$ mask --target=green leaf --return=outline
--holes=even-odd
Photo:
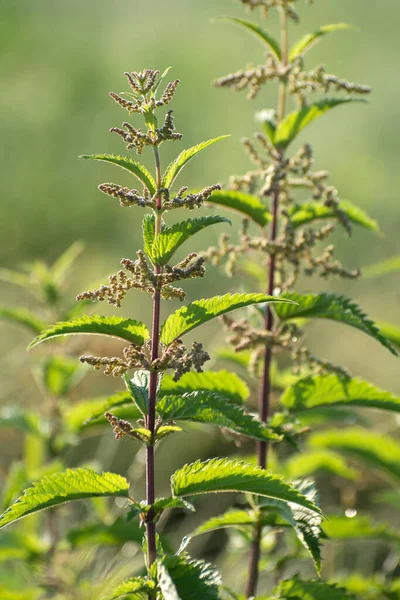
[[[144,578],[136,577],[128,580],[122,583],[113,590],[110,594],[106,596],[106,600],[117,600],[121,598],[127,598],[130,600],[146,600],[149,598],[149,594],[153,591],[154,593],[155,583]]]
[[[292,412],[306,411],[320,406],[345,405],[350,405],[368,407],[400,412],[400,398],[365,381],[352,378],[348,378],[335,374],[309,376],[299,380],[286,390],[281,398],[282,404]]]
[[[141,414],[132,401],[130,393],[123,392],[109,397],[106,396],[86,399],[71,405],[67,405],[63,410],[63,419],[67,430],[75,433],[80,431],[87,426],[99,424],[98,422],[92,423],[91,419],[100,417],[104,420],[104,412],[115,407],[127,405],[136,411],[137,418],[141,418]]]
[[[185,150],[167,167],[162,180],[162,188],[167,188],[169,189],[180,172],[189,161],[200,152],[207,147],[228,137],[227,134],[201,143],[195,146]]]
[[[299,540],[309,553],[313,560],[318,574],[320,574],[321,568],[321,557],[320,540],[322,532],[321,527],[322,517],[310,509],[298,506],[298,505],[275,499],[263,499],[261,503],[261,509],[266,511],[275,510],[281,518],[293,528]],[[300,492],[313,504],[317,504],[318,500],[318,495],[313,481],[309,480],[305,480],[294,484],[296,488]]]
[[[23,591],[18,591],[7,589],[0,585],[0,596],[2,600],[40,600],[41,591],[37,589],[26,589]]]
[[[124,382],[131,397],[136,406],[145,417],[148,413],[148,399],[150,380],[150,372],[143,370],[137,370],[131,379],[126,373],[123,377]]]
[[[376,323],[379,328],[382,334],[396,347],[400,350],[400,327],[394,325],[390,323],[379,321]]]
[[[157,577],[159,586],[162,596],[164,600],[181,600],[181,597],[180,597],[173,581],[167,569],[163,563],[157,563]]]
[[[129,494],[129,485],[126,479],[118,475],[105,472],[100,474],[88,469],[81,468],[77,469],[69,469],[65,472],[45,477],[40,481],[35,483],[14,503],[0,517],[0,528],[16,521],[28,515],[69,501],[102,496],[123,497],[127,498]]]
[[[317,118],[329,110],[337,106],[351,102],[360,102],[364,100],[356,98],[328,98],[323,100],[313,103],[289,114],[278,126],[274,138],[274,142],[275,146],[282,149],[286,148],[305,127]]]
[[[335,24],[331,24],[320,27],[320,28],[312,33],[306,34],[295,43],[291,49],[289,55],[289,61],[292,62],[300,55],[304,54],[309,50],[323,37],[329,33],[347,29],[351,29],[354,28],[350,25],[345,23],[337,23]]]
[[[175,508],[188,510],[192,512],[196,512],[194,506],[188,502],[182,499],[178,498],[169,497],[167,498],[160,498],[156,500],[152,506],[154,515],[156,516],[162,513],[165,509]]]
[[[369,278],[373,278],[378,277],[400,271],[400,256],[396,256],[394,257],[368,266],[363,268],[363,277]]]
[[[180,395],[196,391],[203,391],[216,392],[223,396],[227,397],[230,401],[240,405],[249,398],[250,392],[246,383],[241,380],[235,373],[224,370],[215,372],[211,371],[200,372],[202,373],[193,372],[185,373],[176,383],[171,376],[164,376],[162,380],[160,395]]]
[[[238,461],[226,459],[212,459],[204,462],[200,461],[187,465],[175,472],[171,479],[171,488],[174,496],[181,497],[202,494],[224,492],[241,492],[285,500],[309,508],[320,515],[320,509],[292,486],[284,482],[282,478],[260,468]]]
[[[315,221],[321,219],[337,218],[338,212],[331,208],[320,203],[312,202],[306,202],[306,203],[294,205],[288,208],[288,212],[292,225],[296,228]],[[337,207],[347,218],[350,222],[376,232],[380,231],[377,221],[373,219],[364,211],[355,205],[347,201],[341,200]]]
[[[369,539],[382,539],[388,541],[400,542],[400,533],[390,529],[388,525],[384,523],[380,524],[375,524],[371,522],[371,517],[366,515],[350,518],[343,516],[338,516],[330,517],[324,524],[323,529],[325,534],[329,539],[336,540],[350,540],[360,538],[364,540]]]
[[[97,154],[95,155],[82,155],[81,158],[93,160],[105,161],[116,165],[134,174],[137,178],[149,191],[152,197],[157,192],[157,186],[155,180],[146,168],[141,164],[129,158],[117,155],[103,154]]]
[[[271,218],[270,214],[267,208],[260,199],[256,196],[237,191],[221,190],[220,191],[216,191],[208,198],[207,203],[225,207],[241,214],[248,218],[249,218],[262,227],[264,227],[270,222]]]
[[[42,320],[33,313],[27,309],[21,308],[12,308],[0,307],[0,319],[4,319],[13,323],[18,324],[24,326],[28,329],[36,334],[40,333],[47,326],[46,322]]]
[[[285,471],[290,479],[304,477],[321,473],[323,474],[334,475],[353,481],[358,478],[358,474],[356,470],[348,466],[345,460],[340,455],[328,450],[313,450],[309,451],[304,451],[300,454],[292,456],[285,465]]]
[[[225,222],[230,223],[226,218],[215,215],[194,219],[190,219],[175,224],[171,227],[165,227],[161,232],[154,240],[151,246],[146,251],[153,264],[158,264],[163,265],[167,264],[174,254],[185,241],[198,232],[209,226]]]
[[[64,322],[60,322],[45,330],[30,343],[29,349],[46,340],[59,336],[77,334],[93,334],[104,335],[119,338],[136,345],[141,345],[151,336],[143,323],[131,319],[120,317],[106,317],[99,315],[91,315],[74,319]]]
[[[119,546],[131,542],[141,545],[143,536],[143,532],[138,522],[134,521],[127,523],[126,518],[117,518],[112,524],[96,523],[87,523],[68,532],[67,539],[73,547]]]
[[[264,109],[256,113],[255,117],[256,121],[262,123],[264,132],[272,143],[274,143],[275,136],[278,123],[277,122],[277,112],[273,109]]]
[[[162,327],[160,339],[162,343],[169,345],[175,340],[185,334],[191,331],[195,328],[210,320],[237,309],[247,306],[260,303],[283,302],[288,302],[288,300],[284,300],[263,294],[228,294],[221,296],[217,296],[207,299],[201,299],[179,309],[170,315],[164,323]]]
[[[344,589],[337,587],[336,585],[327,583],[320,580],[303,581],[296,576],[292,579],[281,582],[279,586],[273,591],[273,598],[277,600],[357,600],[355,596]]]
[[[267,426],[235,404],[231,404],[228,399],[218,393],[206,391],[196,391],[177,396],[164,396],[157,402],[156,411],[165,422],[174,421],[186,421],[208,423],[232,430],[242,435],[260,440],[277,441],[282,439]]]
[[[192,560],[186,555],[165,557],[163,564],[168,574],[168,580],[172,581],[176,592],[178,596],[168,595],[164,596],[165,600],[220,600],[219,589],[221,582],[220,576],[213,566],[201,560]],[[163,592],[172,593],[165,586]]]
[[[275,312],[281,320],[305,318],[322,318],[337,321],[355,328],[363,332],[378,341],[392,353],[397,356],[397,352],[390,343],[388,339],[380,332],[378,328],[365,314],[359,307],[349,299],[342,296],[338,296],[333,294],[316,294],[302,295],[294,293],[285,293],[280,297],[291,300],[298,304],[277,304],[275,307]]]
[[[54,356],[47,359],[43,364],[36,368],[36,371],[39,376],[42,386],[56,398],[63,396],[75,385],[80,381],[86,370],[83,365],[79,363],[76,359],[71,359],[64,356]]]
[[[238,510],[234,510],[230,509],[225,513],[216,517],[212,517],[203,523],[190,534],[190,538],[203,534],[222,529],[231,528],[254,527],[258,519],[263,524],[263,518],[256,515],[254,511]]]
[[[277,40],[257,24],[248,20],[231,17],[225,17],[218,20],[227,21],[241,25],[247,29],[257,37],[263,44],[265,46],[273,52],[278,60],[281,60],[282,54],[280,46]]]
[[[314,448],[329,448],[343,453],[348,456],[360,459],[380,471],[384,471],[395,478],[400,479],[400,444],[395,440],[386,435],[381,435],[375,432],[366,430],[361,428],[347,428],[349,429],[329,430],[320,433],[316,433],[310,436],[309,441],[310,446]]]
[[[149,256],[151,256],[153,243],[155,238],[155,218],[154,214],[146,214],[143,219],[142,224],[143,239],[144,249],[145,253]]]
[[[34,283],[29,275],[25,273],[20,272],[2,268],[0,271],[0,281],[13,284],[18,286],[33,291],[35,287]]]
[[[63,283],[68,272],[74,263],[83,252],[85,247],[84,243],[80,241],[76,241],[56,260],[51,268],[51,273],[55,283],[59,285]]]

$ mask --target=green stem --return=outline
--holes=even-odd
[[[261,553],[262,525],[258,522],[254,529],[250,554],[249,571],[246,589],[246,597],[251,598],[256,596],[259,576],[259,565]],[[264,355],[262,381],[259,399],[259,419],[264,422],[268,421],[270,410],[271,388],[271,373],[272,351],[271,346],[266,346]],[[278,185],[273,194],[271,212],[272,217],[269,234],[269,240],[273,242],[277,238],[278,226],[279,201],[280,191]],[[282,70],[288,66],[288,36],[287,17],[283,8],[280,12],[281,16],[281,39],[282,55],[281,66]],[[285,80],[279,83],[277,115],[278,123],[284,119],[286,108],[287,84]],[[267,273],[267,295],[273,295],[275,286],[275,272],[276,268],[275,255],[271,254],[269,258]],[[257,454],[259,466],[266,470],[268,459],[268,442],[257,442]],[[273,315],[271,309],[267,306],[264,325],[266,331],[271,332],[273,328]]]
[[[160,288],[154,288],[153,304],[152,339],[151,356],[152,362],[158,358],[159,352],[160,318],[161,299]],[[152,506],[155,501],[155,476],[154,445],[146,446],[146,501],[148,506]],[[148,415],[146,421],[146,426],[153,436],[155,430],[156,414],[157,390],[158,376],[155,371],[150,371]],[[148,569],[156,561],[156,526],[152,509],[149,510],[146,524],[147,542],[147,555]],[[156,199],[155,222],[155,238],[161,233],[161,217],[162,199],[160,193]],[[157,147],[154,147],[157,189],[161,190],[161,173],[159,152]],[[154,270],[154,275],[158,275],[162,272],[160,265],[155,265]]]

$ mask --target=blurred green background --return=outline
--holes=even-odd
[[[126,89],[123,71],[171,67],[171,78],[180,78],[181,84],[173,106],[178,131],[185,133],[182,141],[161,150],[164,165],[183,148],[227,132],[233,136],[201,155],[186,171],[180,183],[197,187],[227,181],[230,175],[246,172],[250,166],[239,140],[255,132],[254,111],[276,105],[276,86],[266,87],[254,102],[246,101],[246,95],[213,88],[211,82],[219,76],[263,60],[262,46],[244,31],[225,23],[212,23],[213,18],[224,15],[244,16],[241,3],[230,0],[112,0],[0,0],[0,63],[2,87],[0,98],[1,173],[3,188],[0,210],[0,266],[10,268],[34,259],[53,260],[77,238],[88,244],[69,290],[71,303],[75,294],[117,269],[121,256],[133,257],[140,242],[140,210],[119,209],[118,204],[97,191],[97,184],[110,180],[126,185],[130,178],[106,165],[80,161],[79,153],[125,153],[121,140],[107,131],[126,117],[107,93]],[[307,66],[324,61],[329,71],[373,87],[374,92],[368,104],[337,109],[311,127],[300,140],[313,143],[318,168],[328,169],[341,197],[361,206],[380,222],[383,236],[355,231],[351,240],[337,234],[338,256],[348,265],[362,267],[400,253],[399,158],[400,150],[397,109],[400,84],[398,73],[400,4],[394,0],[317,0],[313,7],[300,0],[301,23],[290,27],[291,40],[323,24],[343,21],[355,24],[359,30],[341,32],[324,40],[308,57]],[[375,343],[341,326],[320,324],[312,330],[312,350],[395,392],[400,393],[399,363]],[[33,403],[39,396],[27,367],[32,358],[24,353],[29,336],[15,327],[0,323],[0,403]],[[360,282],[302,282],[302,290],[328,288],[353,296],[372,317],[399,324],[400,279],[398,274]],[[190,297],[209,296],[241,287],[241,279],[228,280],[212,267],[206,279],[186,285]],[[80,391],[81,395],[108,393],[116,383],[93,374]],[[136,318],[149,317],[148,304],[135,291],[122,310]],[[0,284],[1,303],[25,304],[29,301],[10,286]],[[3,434],[3,467],[17,451],[10,434]],[[199,237],[198,248],[216,242],[220,228]],[[218,328],[202,330],[209,347],[222,344],[214,336]],[[199,453],[186,438],[187,461],[196,458]],[[205,456],[214,442],[202,435]],[[380,430],[394,430],[396,423],[384,421]],[[268,26],[275,33],[278,23],[272,14]],[[165,458],[165,480],[170,469]]]

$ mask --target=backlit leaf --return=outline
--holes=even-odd
[[[48,324],[38,317],[28,309],[20,308],[12,308],[0,307],[0,318],[15,324],[21,325],[25,327],[34,333],[37,334],[44,330]]]
[[[205,391],[216,392],[226,397],[231,401],[240,404],[247,400],[250,394],[248,387],[235,373],[224,370],[218,371],[207,371],[199,373],[193,371],[185,374],[180,378],[178,382],[174,381],[172,376],[164,375],[161,385],[160,395],[180,395],[196,391]]]
[[[393,354],[397,355],[396,351],[385,336],[382,334],[378,328],[354,302],[347,298],[333,294],[315,294],[301,295],[293,292],[282,294],[282,298],[289,299],[298,304],[279,304],[275,305],[275,311],[281,320],[305,318],[322,318],[337,321],[355,328],[365,333],[379,342]]]
[[[352,28],[352,26],[348,24],[344,23],[338,23],[334,24],[331,24],[320,27],[319,29],[311,33],[305,35],[299,40],[295,43],[291,49],[289,55],[289,59],[292,63],[299,55],[303,55],[309,50],[323,37],[329,33]]]
[[[150,336],[149,332],[144,324],[127,318],[112,316],[114,317],[106,317],[99,315],[91,315],[74,319],[64,322],[60,322],[49,328],[44,330],[38,337],[33,340],[29,346],[31,348],[44,341],[59,336],[77,334],[93,334],[104,335],[119,338],[136,345],[142,345]]]
[[[207,201],[210,204],[221,206],[241,214],[250,219],[262,227],[264,227],[270,222],[271,218],[270,214],[267,208],[257,196],[252,195],[239,191],[221,190],[214,192]]]
[[[118,475],[106,472],[99,474],[92,470],[83,468],[69,470],[46,477],[35,483],[0,516],[0,528],[16,521],[28,515],[69,501],[102,496],[123,497],[127,498],[129,494],[129,485],[126,479]]]
[[[185,150],[167,167],[162,180],[162,188],[170,188],[176,178],[180,172],[192,158],[204,149],[209,146],[228,137],[230,137],[225,135],[201,143],[195,146]]]
[[[152,197],[157,190],[157,186],[153,177],[147,169],[140,163],[129,158],[112,154],[97,154],[95,155],[82,155],[81,158],[93,160],[105,161],[116,165],[134,174],[137,178],[149,191]]]
[[[285,302],[289,300],[283,300],[263,294],[226,294],[223,296],[217,296],[207,299],[201,299],[179,309],[170,315],[164,323],[161,332],[161,342],[165,344],[171,344],[174,340],[191,331],[195,328],[210,320],[237,309],[247,306],[260,303]]]
[[[288,212],[292,225],[296,228],[315,221],[322,219],[338,218],[338,211],[321,203],[311,202],[295,205],[288,207]],[[347,218],[350,222],[370,230],[378,232],[379,228],[377,221],[371,218],[367,213],[357,206],[345,200],[341,200],[337,207]]]
[[[243,19],[231,17],[226,17],[219,20],[223,20],[241,25],[247,29],[257,37],[263,44],[267,48],[272,51],[278,60],[281,60],[281,49],[279,44],[277,40],[266,31],[257,24],[253,22]]]

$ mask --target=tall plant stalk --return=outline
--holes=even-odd
[[[266,345],[264,353],[258,411],[260,420],[267,423],[270,416],[271,376],[272,346]],[[251,547],[246,592],[248,598],[256,595],[259,576],[260,552],[262,532],[262,525],[258,523],[254,529],[253,539]],[[278,223],[280,191],[278,185],[272,194],[271,213],[271,220],[269,232],[269,239],[273,244],[276,240],[278,231]],[[283,72],[286,68],[288,63],[288,26],[286,13],[281,8],[280,12],[281,28],[281,43],[282,53],[281,68]],[[267,284],[266,294],[273,296],[275,288],[275,266],[276,256],[272,252],[269,257],[266,276]],[[277,113],[277,124],[281,123],[285,117],[286,97],[286,81],[281,81],[279,87]],[[261,468],[266,469],[268,462],[268,442],[258,441],[257,446],[257,453],[258,463]],[[271,308],[267,305],[264,323],[265,331],[273,333],[273,314]],[[284,152],[280,151],[280,162],[284,157]]]

